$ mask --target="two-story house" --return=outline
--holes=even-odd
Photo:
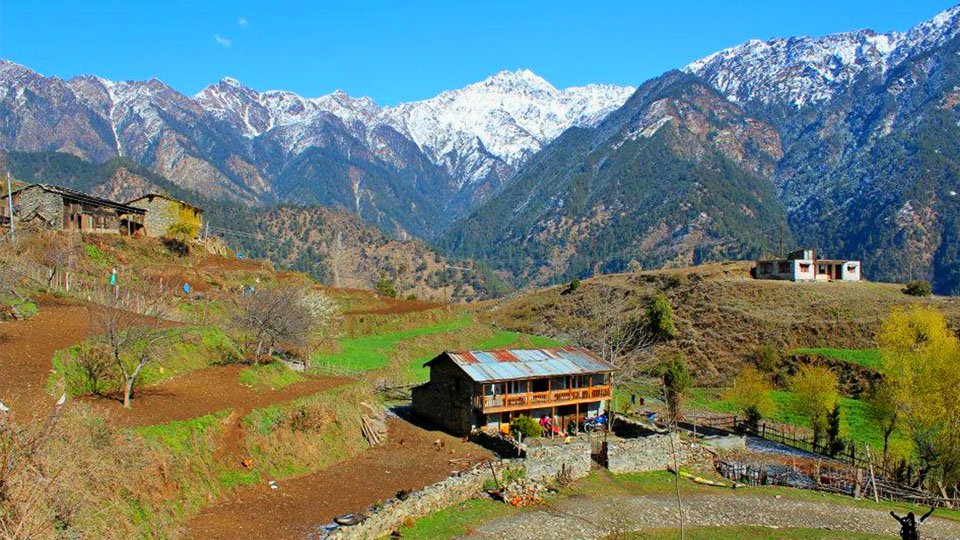
[[[612,374],[618,369],[584,348],[564,347],[543,349],[445,352],[424,364],[430,368],[430,381],[413,389],[413,408],[416,413],[455,434],[465,435],[475,428],[505,429],[516,415],[524,415],[540,418],[546,414],[553,425],[565,429],[570,422],[580,423],[585,419],[599,415],[608,408],[612,393]]]

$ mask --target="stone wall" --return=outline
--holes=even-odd
[[[129,205],[147,210],[144,223],[146,235],[150,237],[161,237],[165,235],[170,227],[180,219],[180,210],[189,211],[191,216],[198,226],[197,233],[199,237],[202,226],[202,214],[191,209],[176,201],[167,199],[163,197],[148,195],[130,202]]]
[[[680,440],[677,434],[664,434],[632,439],[610,439],[607,444],[607,467],[613,473],[617,474],[658,471],[674,468],[673,450],[677,450],[677,461],[680,466],[695,467],[712,466],[713,458],[712,452],[701,445]]]
[[[537,480],[548,481],[557,477],[558,473],[565,467],[572,479],[578,479],[588,475],[592,467],[591,446],[587,440],[577,439],[567,444],[547,442],[539,445],[533,445],[536,441],[526,447],[526,458],[523,462],[526,472],[526,477]]]
[[[61,195],[45,191],[36,185],[24,189],[13,195],[14,213],[17,223],[28,223],[36,225],[44,225],[54,229],[62,229],[64,225],[64,210],[63,199]],[[3,203],[7,203],[5,197]]]
[[[450,477],[412,494],[405,500],[391,500],[361,524],[341,529],[333,536],[338,539],[353,540],[372,540],[381,538],[400,528],[406,519],[414,519],[428,515],[472,498],[482,493],[484,482],[493,477],[489,465],[478,465],[457,476]],[[522,466],[518,462],[506,460],[495,464],[498,477],[502,476],[503,472],[513,467]]]

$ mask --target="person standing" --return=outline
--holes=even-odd
[[[115,297],[119,297],[118,288],[118,274],[117,269],[113,266],[110,276],[109,281],[110,285],[113,290]]]

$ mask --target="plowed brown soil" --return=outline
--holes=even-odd
[[[389,420],[389,441],[317,473],[281,482],[275,491],[265,484],[238,492],[232,498],[207,509],[190,521],[188,536],[199,540],[230,539],[301,539],[318,526],[341,514],[361,511],[378,501],[385,501],[403,489],[418,489],[442,479],[459,469],[468,467],[492,456],[486,450],[441,432],[417,426],[396,417]],[[434,444],[438,439],[443,443],[441,448]]]
[[[311,395],[352,381],[352,379],[337,377],[310,377],[306,380],[277,390],[258,390],[240,385],[238,377],[242,366],[232,365],[205,368],[185,374],[151,387],[137,390],[131,409],[123,409],[115,398],[83,398],[119,425],[130,426],[150,425],[193,418],[227,409],[234,409],[234,414],[242,417],[254,409]]]
[[[78,343],[90,335],[89,315],[83,305],[49,296],[39,298],[38,306],[41,311],[29,320],[0,323],[0,400],[16,413],[37,411],[46,403],[52,404],[55,399],[46,393],[44,387],[52,367],[52,357],[56,351]]]

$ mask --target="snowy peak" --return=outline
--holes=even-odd
[[[511,171],[569,127],[576,125],[594,125],[607,114],[624,103],[635,88],[610,85],[595,85],[559,90],[529,69],[514,71],[502,71],[488,78],[460,89],[444,92],[431,99],[403,104],[386,110],[384,116],[393,127],[407,135],[437,163],[458,176],[464,184],[486,179],[493,171]]]
[[[788,103],[798,107],[827,100],[864,72],[880,75],[904,59],[924,50],[941,45],[956,36],[960,27],[960,5],[947,10],[904,33],[898,32],[879,33],[869,30],[840,33],[814,38],[807,37],[779,38],[763,41],[755,39],[715,53],[687,65],[683,70],[705,78],[735,102]]]
[[[199,92],[194,99],[211,114],[234,125],[248,138],[258,137],[276,127],[307,130],[319,119],[333,114],[358,138],[371,143],[371,135],[378,127],[387,126],[408,137],[437,165],[445,169],[461,185],[495,176],[502,179],[527,158],[568,128],[575,125],[594,125],[610,112],[624,103],[634,89],[612,85],[591,85],[560,90],[528,69],[514,71],[503,71],[460,89],[443,92],[430,99],[381,108],[368,97],[355,98],[340,90],[318,98],[305,98],[294,93],[276,90],[258,93],[232,78],[225,78]],[[309,134],[291,133],[283,140],[300,141],[309,140]]]

